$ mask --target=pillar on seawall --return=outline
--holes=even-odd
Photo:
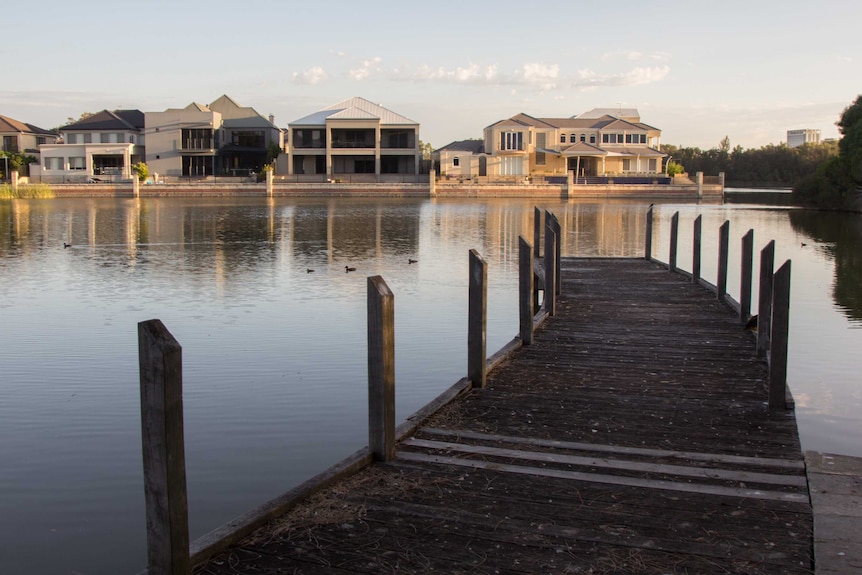
[[[703,193],[703,172],[696,172],[697,195],[702,197]]]
[[[436,171],[432,169],[429,173],[429,197],[436,197]]]
[[[566,191],[566,200],[572,197],[574,192],[573,188],[574,182],[574,172],[570,170],[567,170]]]
[[[719,180],[719,185],[722,192],[724,191],[725,185],[725,172],[719,172],[718,176]]]
[[[18,190],[19,171],[15,170],[11,170],[10,172],[12,189],[15,194],[17,194]]]
[[[133,174],[132,177],[133,197],[137,198],[140,197],[140,180],[137,174]]]
[[[266,180],[266,187],[267,197],[272,197],[273,195],[274,169],[269,169],[265,170]]]

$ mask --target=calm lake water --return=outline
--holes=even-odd
[[[517,334],[517,241],[522,233],[531,241],[534,206],[556,213],[564,230],[564,256],[642,256],[647,202],[536,202],[528,200],[220,199],[89,199],[0,201],[0,542],[0,573],[118,574],[139,572],[146,564],[136,323],[160,318],[183,347],[185,427],[191,534],[193,539],[285,491],[366,444],[366,277],[381,274],[395,293],[397,416],[400,421],[466,374],[468,251],[476,248],[489,263],[488,351],[495,351]],[[689,270],[692,220],[702,214],[704,239],[703,277],[715,284],[718,227],[731,220],[730,294],[738,298],[740,237],[751,228],[755,233],[755,270],[761,247],[774,238],[777,264],[793,260],[789,382],[795,398],[803,448],[862,457],[862,216],[741,204],[712,205],[657,203],[654,253],[667,261],[670,217],[680,212],[680,267]]]

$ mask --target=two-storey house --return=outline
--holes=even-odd
[[[41,164],[39,174],[41,181],[51,183],[128,180],[132,178],[131,166],[144,158],[144,114],[139,110],[103,110],[60,128],[62,142],[40,145]]]
[[[659,151],[661,131],[642,122],[636,109],[595,109],[572,118],[535,118],[523,113],[490,125],[484,129],[484,150],[487,155],[485,175],[511,176],[562,175],[572,172],[578,177],[603,176],[647,176],[661,173],[664,154]]]
[[[273,117],[265,118],[250,107],[242,107],[226,95],[207,105],[193,103],[181,109],[170,109],[160,112],[146,112],[145,117],[145,131],[148,143],[146,161],[151,173],[172,177],[243,176],[260,172],[268,160],[268,149],[271,143],[283,148],[283,132],[274,125]]]
[[[420,166],[419,123],[360,97],[354,97],[289,123],[286,160],[288,173],[308,181],[321,181],[349,175],[354,181],[364,179],[371,181],[385,181],[389,175],[418,175]]]
[[[53,143],[59,140],[60,136],[56,133],[16,120],[6,116],[0,115],[0,152],[5,152],[4,157],[8,154],[23,154],[32,156],[38,160],[40,154],[39,145]],[[0,163],[1,174],[0,179],[7,180],[11,175],[5,172],[12,172],[7,159]],[[27,175],[22,172],[22,176]]]

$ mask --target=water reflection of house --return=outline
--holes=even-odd
[[[329,179],[337,179],[341,176],[350,177],[351,181],[375,181],[398,180],[400,176],[420,174],[419,123],[360,97],[354,97],[289,123],[286,165],[280,165],[278,172],[298,176],[307,181],[323,181]]]
[[[462,176],[566,176],[570,171],[580,178],[613,176],[653,178],[664,171],[663,160],[666,156],[659,151],[661,130],[641,122],[637,109],[605,109],[599,108],[568,118],[536,118],[522,113],[485,127],[482,150],[459,147],[463,142],[456,142],[437,151],[434,158],[439,164],[440,172]]]
[[[151,172],[170,177],[203,177],[216,175],[231,176],[247,176],[253,173],[259,173],[269,161],[268,150],[272,144],[281,149],[283,145],[283,132],[275,126],[273,117],[266,118],[252,108],[240,106],[228,96],[224,95],[208,105],[193,103],[181,109],[168,109],[162,112],[146,112],[147,151],[146,162]]]
[[[131,165],[143,160],[145,146],[143,133],[144,123],[144,113],[139,110],[103,110],[60,128],[62,142],[40,145],[41,167],[38,174],[31,172],[31,177],[39,176],[40,181],[50,183],[126,180],[131,179]]]

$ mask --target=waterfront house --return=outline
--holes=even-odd
[[[53,143],[59,140],[59,134],[4,116],[0,114],[0,151],[11,153],[19,153],[32,156],[39,160],[40,153],[39,146],[43,144]],[[5,173],[8,162],[0,162],[0,168],[3,172],[2,179],[8,179],[10,175]]]
[[[536,118],[523,113],[490,125],[484,129],[484,150],[487,155],[485,170],[480,170],[479,176],[564,176],[571,172],[579,178],[606,177],[650,178],[662,173],[664,154],[659,151],[661,131],[642,122],[636,109],[607,109],[599,108],[568,118]]]
[[[279,165],[278,172],[297,176],[297,180],[310,181],[339,180],[347,177],[352,181],[401,181],[406,176],[417,177],[420,168],[419,123],[397,113],[359,97],[354,97],[306,116],[288,124],[287,156]]]
[[[283,132],[275,126],[273,117],[266,118],[252,108],[241,106],[224,94],[209,105],[194,103],[180,109],[168,109],[162,112],[146,112],[145,117],[145,131],[147,138],[146,162],[151,173],[172,177],[249,176],[260,172],[269,160],[267,153],[271,144],[275,144],[280,150],[283,146]]]
[[[484,140],[478,139],[471,139],[453,142],[436,150],[432,154],[432,158],[436,172],[443,178],[460,180],[469,179],[480,174],[485,175],[487,159],[484,149]]]
[[[40,144],[41,161],[36,174],[31,169],[31,176],[47,183],[74,183],[127,180],[132,178],[131,166],[144,158],[144,114],[139,110],[103,110],[60,128],[63,142]]]

